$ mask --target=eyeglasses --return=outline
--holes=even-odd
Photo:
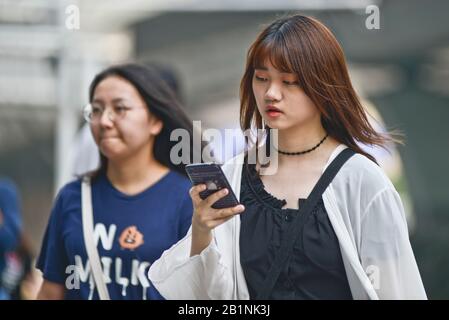
[[[95,123],[93,124],[99,123],[104,113],[107,112],[108,119],[114,122],[118,120],[123,120],[126,116],[127,112],[133,108],[122,106],[115,106],[108,110],[102,106],[95,104],[89,103],[84,107],[83,111],[83,115],[85,120],[90,123]]]

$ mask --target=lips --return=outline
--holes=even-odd
[[[101,141],[105,141],[117,139],[119,138],[116,136],[104,136],[100,138]]]
[[[279,109],[271,105],[269,105],[268,107],[267,105],[266,111],[267,115],[271,117],[276,117],[280,116],[283,112]]]
[[[281,112],[282,114],[282,111],[274,106],[270,105],[268,105],[266,109],[266,112]]]

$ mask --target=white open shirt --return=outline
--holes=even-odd
[[[356,154],[346,162],[322,196],[326,210],[339,242],[345,269],[353,299],[427,299],[426,295],[409,239],[406,219],[400,197],[389,179],[376,164],[361,154]],[[214,241],[198,255],[190,257],[191,239],[191,228],[183,239],[164,252],[160,258],[151,265],[148,275],[153,284],[166,299],[250,299],[240,260],[239,242],[240,226],[240,217],[237,215],[213,230]],[[239,198],[244,154],[242,153],[224,164],[222,168],[230,183],[235,195]],[[327,166],[346,146],[341,144],[333,152],[328,161]]]

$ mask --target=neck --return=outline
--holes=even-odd
[[[134,193],[143,190],[161,178],[169,169],[157,161],[151,152],[150,156],[146,151],[143,156],[135,156],[131,158],[118,159],[114,160],[108,159],[107,176],[111,183],[118,189],[127,193]]]
[[[311,149],[317,145],[325,136],[326,132],[320,122],[319,125],[311,126],[303,126],[287,129],[289,130],[279,130],[278,135],[278,149],[287,152],[299,152]],[[278,152],[278,166],[286,168],[297,168],[298,165],[307,163],[319,166],[325,163],[330,152],[338,143],[330,137],[328,137],[319,147],[312,151],[301,155],[285,155]]]
[[[307,150],[317,145],[323,138],[327,134],[323,127],[320,124],[319,126],[309,127],[303,126],[295,128],[291,128],[286,130],[279,130],[278,135],[278,149],[287,152],[298,152]]]

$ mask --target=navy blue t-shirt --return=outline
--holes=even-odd
[[[18,191],[14,183],[8,179],[0,179],[0,277],[2,276],[6,263],[6,253],[14,251],[20,239],[20,235],[22,227]],[[0,282],[0,300],[8,298],[5,288],[2,288]]]
[[[147,275],[150,265],[161,256],[164,250],[169,248],[186,234],[191,224],[193,208],[189,192],[191,184],[187,178],[175,171],[171,171],[156,183],[137,195],[129,196],[117,190],[103,174],[92,182],[92,197],[94,221],[94,236],[105,276],[106,282],[111,299],[164,299],[150,283]],[[66,289],[65,299],[98,299],[98,294],[94,286],[83,238],[81,204],[81,181],[77,180],[63,187],[57,197],[49,220],[37,266],[43,272],[43,276],[46,280],[64,285]]]

